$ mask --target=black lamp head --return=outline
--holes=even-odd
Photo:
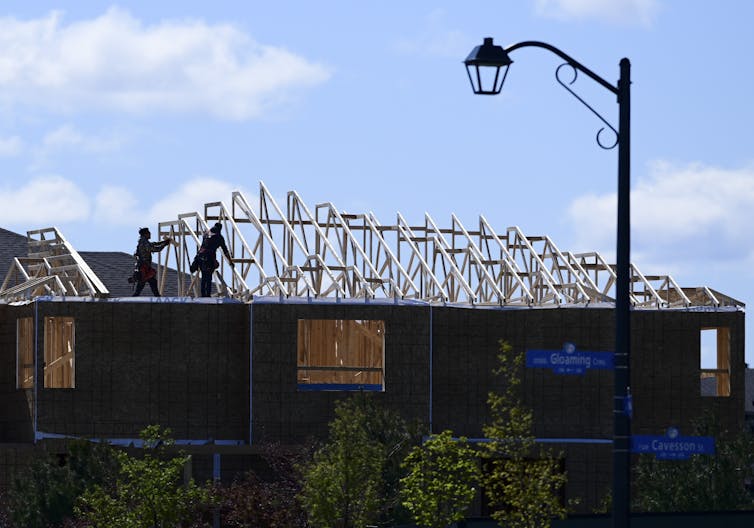
[[[482,45],[476,46],[464,61],[474,94],[494,95],[500,93],[510,65],[513,61],[509,57],[507,52],[500,46],[493,43],[493,38],[487,36],[484,40]]]

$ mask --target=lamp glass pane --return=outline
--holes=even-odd
[[[496,94],[500,93],[509,66],[467,65],[467,70],[474,92],[478,94]]]

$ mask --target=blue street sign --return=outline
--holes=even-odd
[[[627,394],[624,400],[624,412],[630,419],[633,418],[633,403],[632,396],[629,388]]]
[[[576,374],[583,375],[587,370],[600,369],[614,370],[614,354],[610,352],[578,351],[573,343],[565,343],[562,350],[552,350],[534,349],[526,351],[526,368],[549,368],[556,374]]]
[[[702,454],[715,455],[715,444],[714,437],[700,436],[680,436],[676,428],[670,427],[665,435],[660,436],[650,435],[635,435],[631,436],[632,444],[632,453],[654,454],[657,459],[666,460],[686,460],[692,455]]]

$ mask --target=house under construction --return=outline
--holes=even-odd
[[[615,268],[596,252],[573,253],[559,249],[549,237],[526,235],[519,227],[495,228],[483,217],[466,226],[455,216],[441,224],[425,213],[424,221],[413,226],[398,213],[393,223],[383,224],[372,213],[348,214],[327,202],[310,207],[292,190],[281,207],[262,183],[253,203],[240,193],[158,224],[157,237],[174,240],[158,257],[158,281],[163,298],[132,297],[126,279],[132,268],[132,256],[124,253],[78,252],[55,227],[27,232],[27,237],[0,231],[0,266],[5,266],[0,295],[0,486],[40,448],[55,451],[69,438],[96,438],[124,444],[134,443],[144,426],[157,423],[171,428],[179,443],[194,454],[196,476],[220,475],[229,479],[258,445],[273,441],[295,443],[326,435],[335,400],[365,390],[408,420],[421,420],[432,433],[451,428],[458,435],[479,439],[488,416],[487,393],[496,389],[494,370],[501,338],[518,350],[562,350],[566,342],[585,352],[613,350]],[[690,433],[690,422],[706,411],[714,412],[726,429],[741,428],[744,418],[744,304],[705,286],[682,287],[669,275],[648,275],[631,266],[631,355],[634,434],[662,434],[670,425]],[[581,498],[580,508],[589,512],[602,500],[611,480],[613,371],[591,370],[574,376],[533,368],[524,371],[524,400],[534,410],[535,436],[562,450],[568,478],[566,498]],[[221,255],[212,298],[199,298],[199,279],[189,268],[205,231],[215,222],[222,223],[234,266]],[[712,334],[717,356],[716,368],[700,368],[701,336]]]

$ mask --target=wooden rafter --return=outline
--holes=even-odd
[[[27,231],[28,253],[26,257],[17,256],[13,260],[0,289],[0,298],[6,302],[32,298],[42,295],[65,296],[106,297],[110,294],[104,284],[56,227]]]
[[[181,245],[172,254],[178,271],[187,269],[199,242],[199,236],[212,222],[220,221],[233,253],[234,269],[223,263],[216,275],[219,290],[246,301],[257,295],[357,298],[395,298],[439,302],[508,305],[584,305],[597,302],[613,302],[616,278],[613,265],[596,252],[575,254],[561,251],[548,236],[527,236],[516,225],[497,233],[482,215],[476,231],[469,230],[452,214],[450,228],[441,227],[429,214],[425,214],[423,225],[410,225],[399,212],[393,225],[382,225],[372,213],[344,213],[329,202],[317,204],[313,212],[295,191],[287,192],[285,208],[280,207],[264,184],[260,183],[256,208],[241,193],[233,192],[230,211],[221,201],[206,204],[204,214],[190,213],[191,225],[170,232]],[[633,265],[631,271],[631,302],[638,307],[691,306],[701,298],[705,304],[718,304],[714,295],[696,295],[692,301],[670,276],[645,276]],[[195,294],[179,284],[181,295]],[[159,224],[161,228],[175,225],[174,221]],[[187,215],[181,215],[178,221],[186,224]]]

